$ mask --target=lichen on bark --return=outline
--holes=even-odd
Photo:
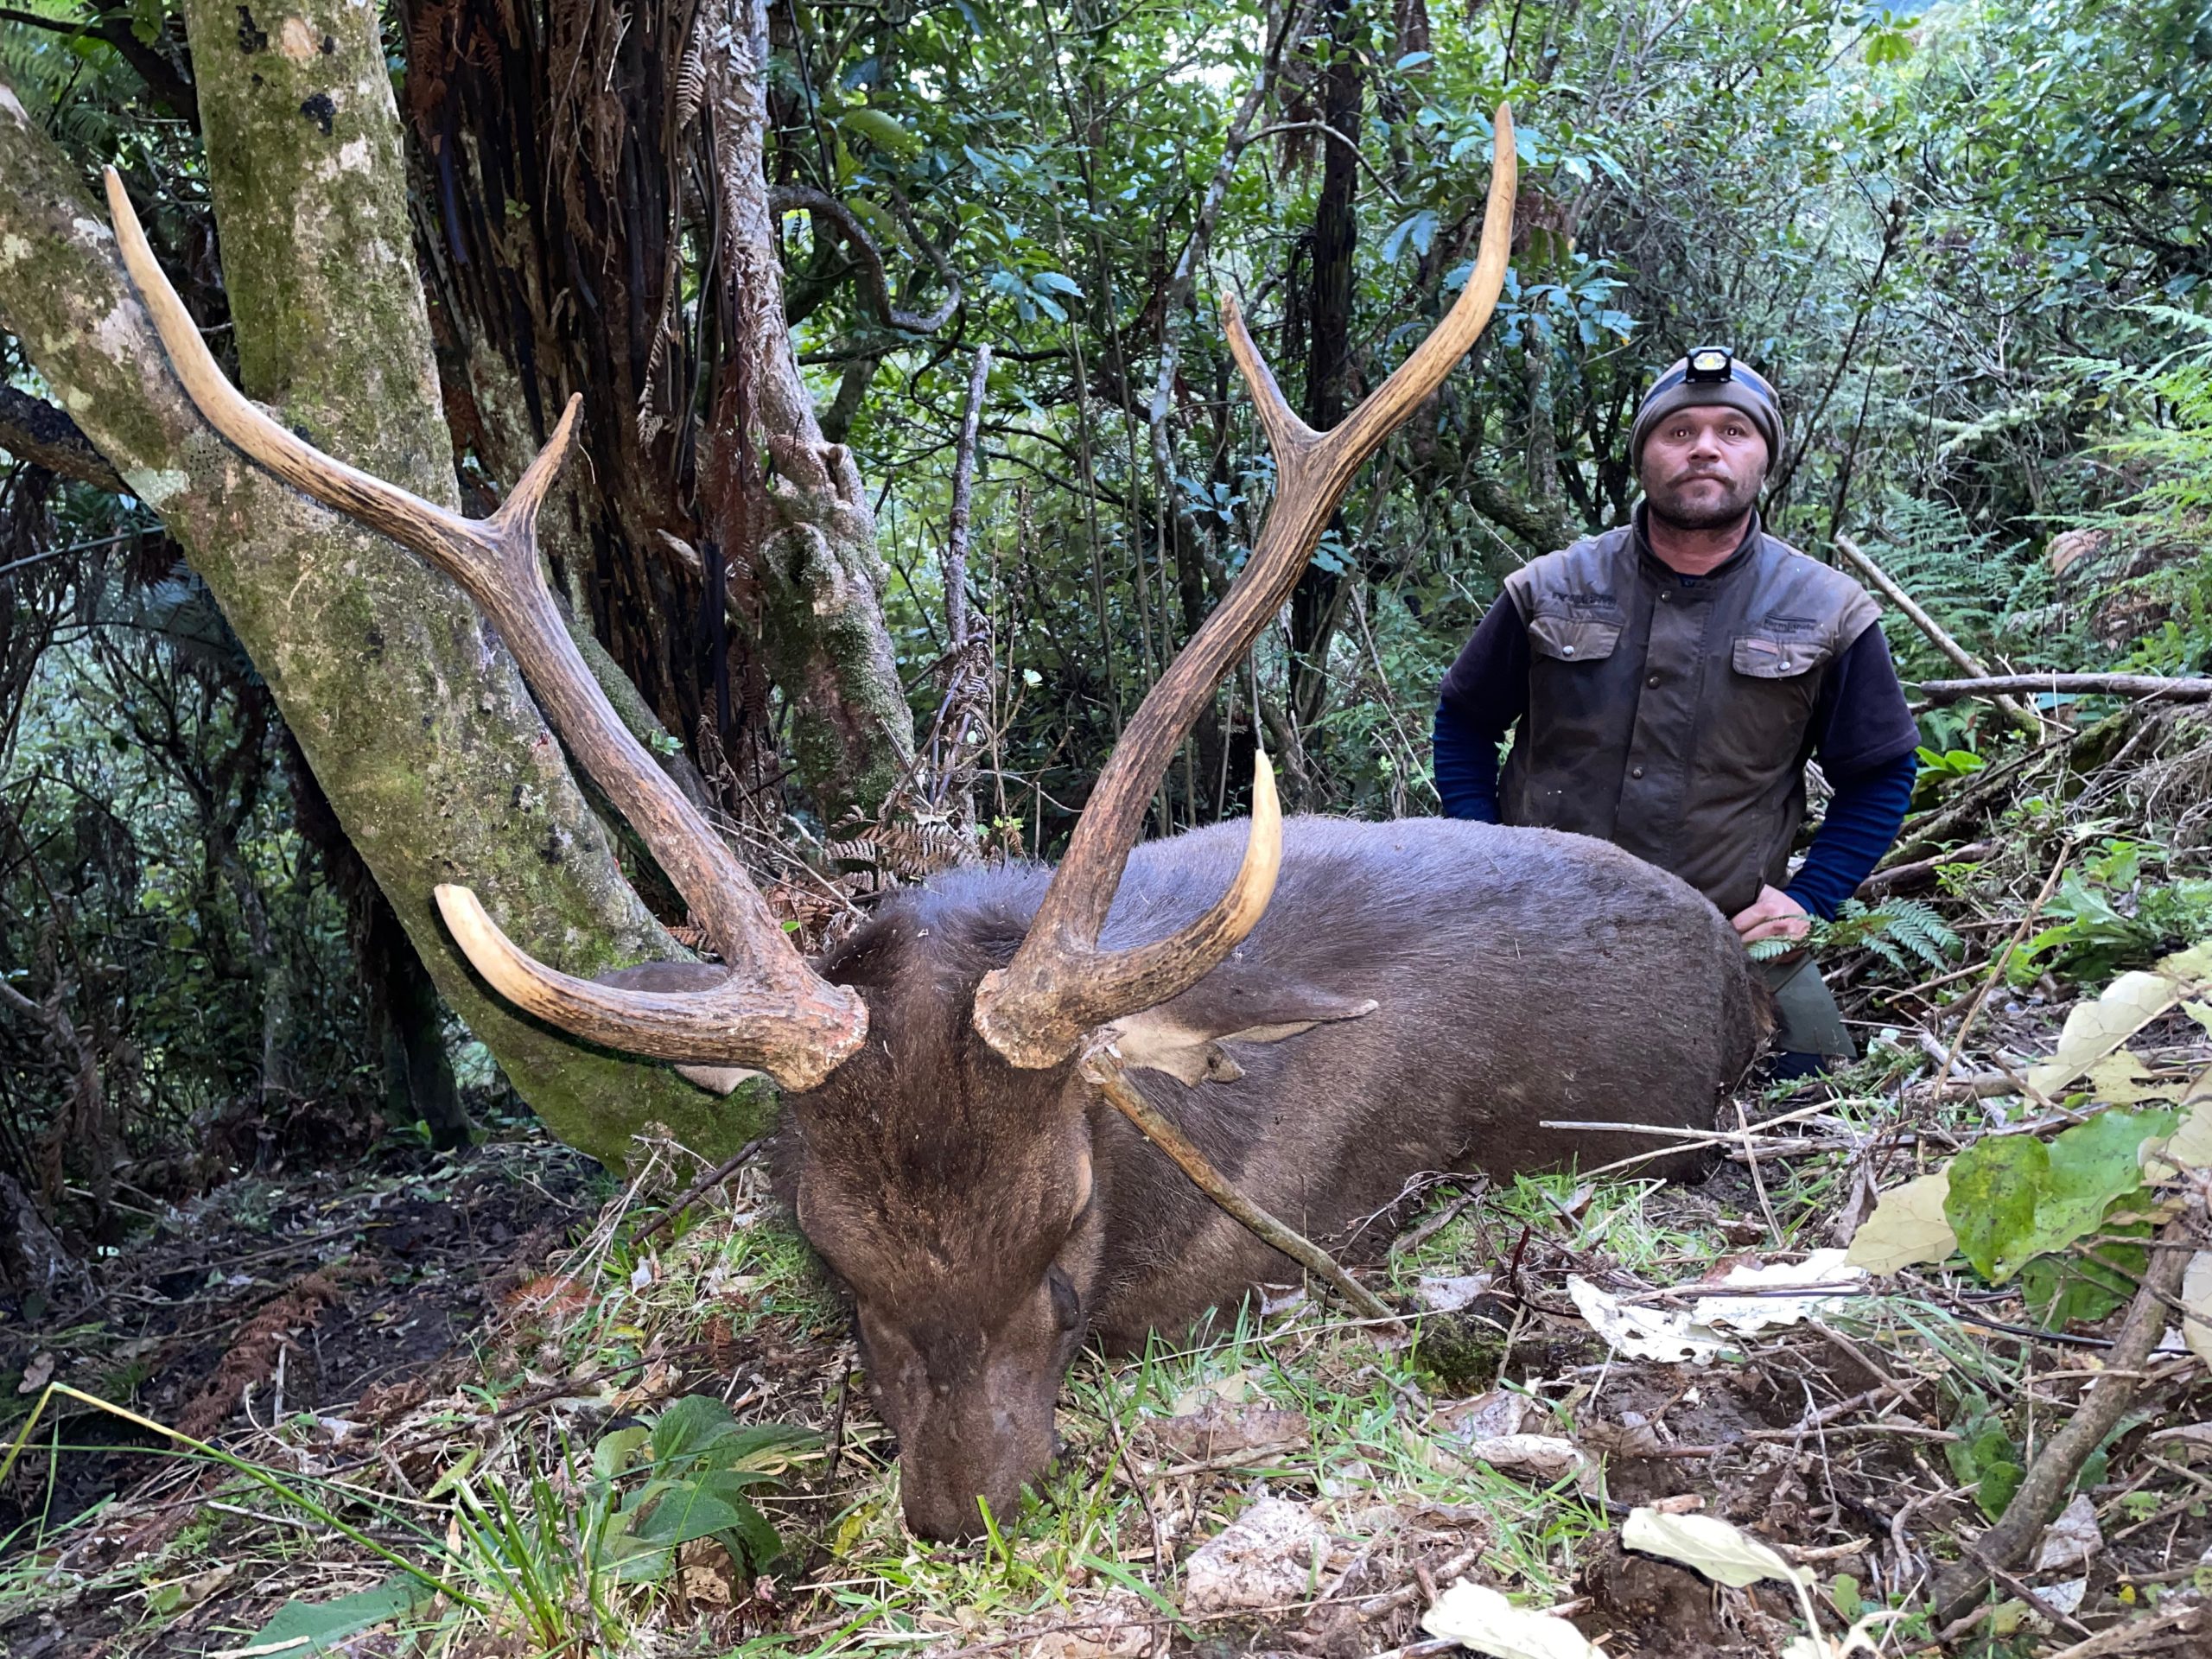
[[[203,424],[176,383],[118,262],[112,237],[65,160],[10,97],[0,97],[0,325],[17,337],[64,408],[177,538],[264,675],[322,785],[447,1000],[490,1048],[519,1092],[560,1138],[619,1166],[635,1128],[657,1120],[699,1152],[735,1147],[760,1128],[760,1108],[706,1096],[665,1070],[586,1048],[518,1016],[490,997],[458,956],[431,908],[434,885],[453,880],[477,887],[519,943],[551,963],[580,974],[679,951],[624,884],[607,844],[505,652],[459,591],[404,553],[315,506],[251,466]],[[190,9],[210,170],[246,387],[340,457],[449,505],[454,493],[399,180],[397,130],[373,7],[326,3],[293,13]]]

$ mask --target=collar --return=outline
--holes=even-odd
[[[1630,539],[1642,569],[1656,581],[1671,581],[1685,588],[1701,588],[1709,584],[1716,586],[1747,566],[1762,542],[1763,523],[1757,507],[1752,508],[1742,540],[1725,561],[1702,575],[1691,575],[1677,571],[1660,559],[1650,547],[1646,529],[1648,502],[1640,499],[1631,512]]]

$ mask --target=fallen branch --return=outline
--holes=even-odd
[[[2101,695],[2185,702],[2212,701],[2212,678],[2113,673],[2053,673],[2036,675],[1980,676],[1966,679],[1920,682],[1919,690],[1932,703],[1947,704],[1971,696],[1989,696],[2001,701],[2005,694]]]
[[[1360,1285],[1326,1252],[1247,1198],[1217,1171],[1202,1152],[1132,1087],[1122,1074],[1120,1057],[1109,1047],[1101,1047],[1085,1057],[1079,1069],[1084,1079],[1098,1088],[1106,1099],[1177,1165],[1202,1192],[1262,1242],[1296,1262],[1335,1289],[1344,1300],[1365,1318],[1402,1325],[1402,1318]]]
[[[1836,550],[1901,612],[1922,631],[1944,656],[1970,675],[1986,677],[1989,671],[1859,547],[1850,537],[1839,534],[1833,538]],[[2000,695],[1994,699],[2008,717],[2036,736],[2042,734],[2042,722],[2035,712]]]
[[[1979,862],[2001,849],[1995,842],[1978,841],[1955,849],[1885,868],[1867,877],[1857,889],[1855,897],[1869,902],[1931,882],[1941,869],[1949,865]]]
[[[2186,1216],[2167,1223],[2145,1268],[2143,1279],[2094,1387],[2044,1446],[1999,1519],[1965,1549],[1961,1558],[1939,1575],[1933,1600],[1939,1627],[1970,1614],[1993,1579],[2017,1565],[2059,1510],[2089,1455],[2126,1414],[2138,1392],[2141,1372],[2166,1329],[2169,1309],[2191,1254],[2181,1247],[2193,1237]]]

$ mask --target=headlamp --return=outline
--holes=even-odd
[[[1732,378],[1732,353],[1727,347],[1707,346],[1694,349],[1688,354],[1685,378],[1688,384],[1709,384],[1729,382]]]

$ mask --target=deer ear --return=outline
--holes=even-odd
[[[1244,1074],[1230,1051],[1231,1046],[1274,1043],[1308,1031],[1319,1025],[1362,1018],[1380,1006],[1374,999],[1351,999],[1301,986],[1239,987],[1228,995],[1209,995],[1206,981],[1186,994],[1115,1022],[1106,1030],[1128,1067],[1160,1071],[1191,1087],[1204,1082],[1230,1083]]]

